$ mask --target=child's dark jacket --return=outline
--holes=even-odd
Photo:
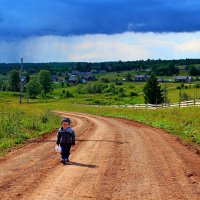
[[[62,128],[61,127],[58,131],[57,137],[57,141],[56,144],[63,144],[61,143],[66,144],[71,144],[75,145],[75,134],[74,130],[70,127],[69,127],[65,130]]]

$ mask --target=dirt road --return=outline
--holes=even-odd
[[[90,115],[73,113],[69,114],[65,113],[60,113],[60,115],[67,116],[72,119],[77,138],[76,146],[72,148],[71,157],[72,165],[62,165],[59,161],[61,156],[54,151],[56,132],[50,134],[44,139],[38,140],[19,149],[0,159],[0,199],[5,200],[17,199],[30,200],[47,200],[68,199],[72,200],[87,199],[114,199],[159,200],[182,199],[195,200],[200,199],[200,156],[192,152],[169,135],[159,130],[134,122],[126,120],[94,116]]]

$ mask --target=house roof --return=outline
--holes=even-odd
[[[188,76],[176,76],[175,79],[179,80],[182,79],[180,80],[184,80],[188,79]]]
[[[71,77],[67,80],[70,81],[77,81],[77,78],[75,77]]]
[[[146,75],[136,75],[135,78],[146,78]]]

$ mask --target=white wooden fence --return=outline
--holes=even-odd
[[[143,108],[151,109],[162,108],[177,107],[187,107],[196,106],[200,106],[200,99],[196,100],[185,101],[176,103],[156,104],[158,105],[154,104],[140,104],[128,105],[118,106],[121,107],[125,107],[136,108],[140,108],[145,109]]]

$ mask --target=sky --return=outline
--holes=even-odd
[[[25,62],[78,62],[82,61],[89,62],[118,61],[128,61],[152,59],[175,59],[196,58],[200,57],[200,0],[0,0],[0,63],[19,62],[22,56]]]

